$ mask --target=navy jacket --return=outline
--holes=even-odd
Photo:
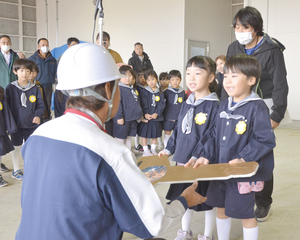
[[[56,83],[55,82],[57,67],[57,60],[52,56],[50,52],[48,52],[47,57],[44,59],[40,54],[38,49],[33,55],[29,57],[29,60],[31,60],[35,62],[38,66],[39,68],[39,72],[36,78],[44,87],[48,87],[52,85],[52,83]]]
[[[177,91],[170,87],[164,91],[164,97],[166,102],[166,106],[164,112],[163,111],[164,119],[165,120],[177,120],[178,116],[179,113],[182,105],[185,100],[185,91],[181,88]],[[174,101],[177,94],[177,100],[174,104]]]
[[[148,55],[146,54],[148,53],[143,52],[144,57],[142,61],[140,59],[137,54],[133,50],[132,56],[128,61],[128,65],[130,65],[132,66],[134,71],[136,72],[140,69],[142,68],[153,69],[153,67]]]

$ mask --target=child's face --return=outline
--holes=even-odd
[[[132,75],[131,83],[129,84],[134,85],[136,81],[136,80]]]
[[[256,80],[255,77],[246,78],[248,77],[245,74],[241,73],[234,73],[230,71],[229,72],[224,74],[224,78],[223,83],[224,88],[230,97],[233,97],[233,102],[238,102],[242,100],[246,97],[250,95],[251,90],[249,89],[255,84]]]
[[[131,84],[132,78],[132,73],[131,75],[130,71],[126,71],[125,75],[128,77],[122,78],[119,80],[124,84],[128,86]]]
[[[218,72],[219,72],[223,74],[224,73],[223,69],[225,62],[221,59],[219,58],[216,62]]]
[[[192,66],[187,68],[186,71],[186,80],[187,86],[190,90],[192,92],[200,92],[209,91],[209,85],[214,79],[213,74],[209,74],[206,70],[196,67],[194,65]]]
[[[30,69],[25,68],[21,68],[16,71],[13,72],[18,76],[18,81],[22,83],[27,83],[29,79],[29,76],[31,72]]]
[[[147,80],[145,81],[147,81],[147,85],[152,89],[156,89],[156,87],[157,79],[153,76],[149,75],[151,76],[148,76]]]
[[[168,88],[169,84],[169,79],[167,78],[160,80],[161,87],[164,89]]]
[[[179,77],[175,76],[174,76],[170,78],[170,83],[171,87],[176,89],[179,88],[179,87],[181,80]]]
[[[142,84],[144,86],[148,85],[147,84],[146,79],[145,81],[144,75],[140,75],[139,74],[138,79],[141,85]]]
[[[29,81],[31,81],[33,83],[34,80],[36,79],[37,73],[35,69],[32,69],[34,70],[30,73],[29,77]]]

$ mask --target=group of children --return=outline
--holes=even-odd
[[[23,173],[19,167],[19,163],[21,159],[21,146],[41,123],[43,118],[48,116],[49,113],[46,110],[43,95],[43,89],[40,83],[35,79],[39,71],[38,67],[35,62],[25,59],[16,59],[13,65],[13,71],[19,79],[7,85],[6,89],[0,88],[0,157],[0,172],[7,172],[8,168],[1,162],[2,156],[12,151],[12,160],[14,171],[13,169],[12,178],[19,180],[23,180]],[[6,180],[5,181],[0,173],[0,187],[6,186],[8,184]],[[8,137],[7,132],[12,136]]]
[[[227,60],[218,57],[215,62],[209,57],[203,56],[196,56],[190,59],[186,66],[186,85],[189,90],[188,94],[180,87],[181,75],[179,71],[173,70],[168,73],[163,72],[158,77],[154,70],[140,69],[136,77],[134,71],[128,66],[122,66],[119,71],[126,76],[119,81],[121,99],[119,109],[113,121],[113,136],[117,138],[131,148],[131,137],[136,137],[135,145],[138,146],[141,137],[143,156],[157,155],[156,148],[164,129],[164,149],[158,153],[159,156],[172,155],[177,166],[182,165],[186,167],[220,163],[238,164],[242,162],[257,161],[259,165],[259,169],[256,175],[250,178],[242,178],[229,181],[202,181],[198,183],[197,192],[203,196],[207,196],[207,202],[187,210],[182,219],[182,227],[179,231],[175,240],[193,240],[191,226],[193,211],[205,211],[205,224],[204,235],[199,235],[197,240],[213,239],[213,229],[217,223],[218,240],[229,240],[231,217],[241,219],[243,226],[244,240],[258,240],[258,226],[254,215],[255,197],[255,191],[260,191],[264,181],[270,180],[274,165],[273,150],[275,146],[275,137],[270,123],[268,108],[259,96],[252,91],[260,77],[261,73],[260,65],[254,57],[243,54],[238,54]],[[215,74],[217,65],[222,78],[223,88],[230,97],[220,103],[217,93],[218,88]],[[175,200],[189,184],[171,184],[166,199]],[[146,139],[152,139],[149,147]]]

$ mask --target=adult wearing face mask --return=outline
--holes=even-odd
[[[259,61],[262,71],[261,77],[255,89],[257,94],[266,102],[270,110],[270,119],[273,130],[279,125],[284,116],[287,106],[287,102],[288,86],[286,76],[287,74],[283,55],[283,51],[285,48],[279,41],[271,37],[267,34],[263,32],[263,20],[260,13],[257,9],[248,6],[240,10],[235,16],[233,20],[233,24],[237,41],[228,46],[227,59],[234,55],[241,53],[245,53],[254,57]],[[256,203],[257,207],[255,213],[256,219],[259,221],[267,221],[269,217],[272,213],[271,210],[273,186],[273,175],[271,181],[266,181],[263,191],[256,193]],[[228,96],[226,92],[223,90],[221,99],[224,99],[224,93]]]
[[[52,84],[56,82],[57,60],[52,56],[50,51],[49,50],[49,41],[45,38],[40,38],[38,41],[38,49],[33,55],[29,57],[29,60],[31,60],[35,62],[38,66],[40,71],[37,76],[36,79],[42,84],[45,91],[45,95],[46,101],[50,111],[52,92]]]
[[[12,67],[15,60],[19,58],[17,54],[17,53],[12,50],[11,49],[11,40],[9,36],[7,35],[1,35],[0,38],[0,49],[1,47],[0,56],[0,86],[5,89],[7,85],[16,80],[17,80],[17,75],[13,73],[13,71]]]

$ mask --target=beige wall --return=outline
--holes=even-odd
[[[269,0],[249,0],[249,5],[257,8],[262,14],[264,21],[264,28],[270,36],[274,37],[280,41],[287,48],[284,52],[285,61],[288,75],[287,76],[289,86],[288,105],[288,109],[292,119],[295,120],[300,120],[300,115],[299,104],[300,100],[299,93],[300,86],[299,73],[297,73],[297,69],[299,69],[298,57],[300,56],[300,50],[298,46],[300,37],[300,25],[298,24],[300,21],[299,8],[300,10],[300,1],[288,0],[283,1],[277,0],[267,1]]]

